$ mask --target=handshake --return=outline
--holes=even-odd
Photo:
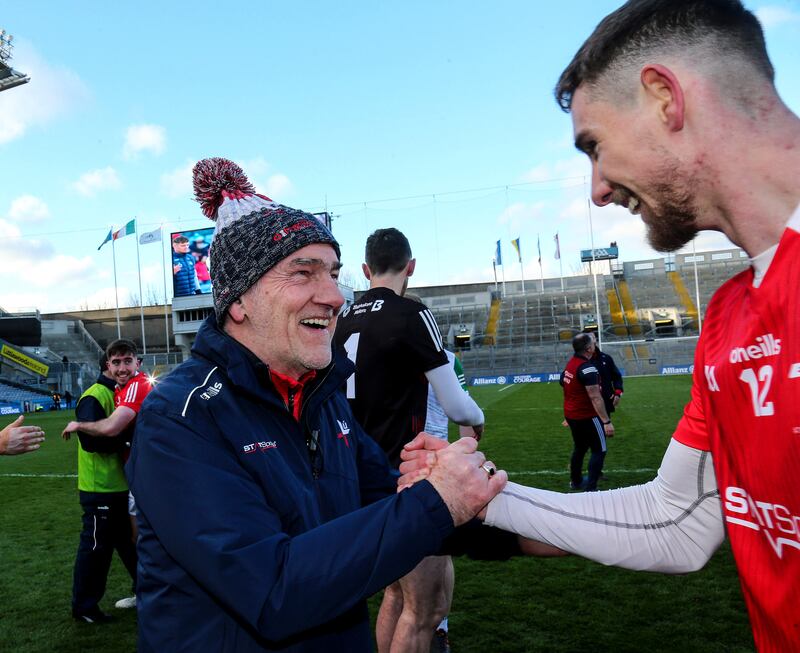
[[[508,480],[506,472],[498,469],[477,449],[478,441],[472,437],[464,437],[451,444],[422,432],[405,446],[401,454],[400,477],[398,481],[398,491],[402,491],[420,480],[427,480],[432,484],[448,507],[455,526],[460,526],[476,516],[483,517],[486,504],[505,487]]]

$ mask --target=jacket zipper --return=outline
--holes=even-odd
[[[319,431],[310,429],[305,408],[309,405],[311,399],[314,395],[324,383],[333,370],[334,366],[332,363],[325,375],[304,400],[300,410],[300,421],[306,436],[306,442],[313,479],[318,480],[322,470],[317,464],[318,455],[321,460],[321,451],[319,448]],[[290,400],[293,404],[293,397],[290,393]]]

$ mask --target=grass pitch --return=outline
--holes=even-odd
[[[670,651],[705,652],[752,652],[754,648],[730,548],[725,544],[701,572],[684,576],[667,576],[608,568],[574,557],[551,559],[517,559],[507,562],[456,561],[456,587],[449,623],[453,653],[581,651],[608,652]],[[114,623],[95,627],[76,623],[70,617],[72,572],[80,528],[80,510],[77,491],[75,439],[65,444],[58,436],[71,411],[28,417],[45,428],[48,438],[41,451],[21,457],[0,457],[0,651],[18,653],[99,651],[131,653],[136,647],[136,612],[115,610],[112,603],[129,592],[129,580],[119,560],[114,559],[102,608],[118,617]],[[560,491],[568,487],[567,465],[571,449],[570,431],[561,426],[561,389],[556,383],[474,388],[471,392],[486,413],[487,429],[481,447],[514,481]],[[603,488],[620,487],[652,479],[689,393],[690,377],[626,378],[626,391],[614,420],[617,434],[609,444]],[[377,611],[378,596],[370,601],[373,616]]]

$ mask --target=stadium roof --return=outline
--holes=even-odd
[[[19,72],[0,62],[0,92],[7,90],[31,81],[29,76]]]
[[[30,80],[29,76],[19,72],[10,67],[9,63],[13,49],[13,36],[7,33],[4,29],[0,29],[0,92],[26,83]]]

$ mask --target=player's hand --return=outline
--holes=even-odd
[[[34,451],[40,448],[41,444],[45,439],[45,432],[38,426],[23,426],[25,415],[20,415],[16,420],[8,425],[0,431],[0,454],[9,455],[17,455]]]
[[[506,472],[501,470],[497,471],[494,464],[486,459],[482,452],[477,451],[478,442],[473,438],[468,437],[461,439],[447,447],[435,452],[436,462],[431,468],[427,478],[440,495],[447,506],[455,525],[459,526],[476,516],[505,486],[508,480]]]
[[[62,439],[66,441],[70,440],[71,434],[80,430],[80,423],[76,421],[70,421],[64,429],[61,434]]]
[[[621,397],[621,395],[615,395],[612,399],[612,404],[615,408],[619,405]]]
[[[418,474],[420,472],[427,472],[437,462],[434,452],[448,447],[448,442],[421,431],[412,441],[406,444],[400,454],[402,462],[399,468],[401,476],[398,482],[398,486],[407,486],[426,477],[428,473]]]
[[[484,432],[484,423],[479,425],[475,425],[471,427],[473,431],[472,437],[477,441],[480,441],[482,436]]]
[[[613,437],[615,433],[615,430],[613,425],[610,421],[609,423],[603,425],[605,435],[608,437]]]

